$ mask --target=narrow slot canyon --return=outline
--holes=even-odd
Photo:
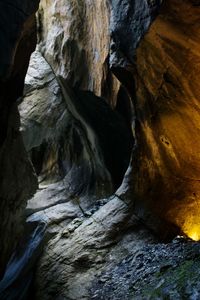
[[[200,299],[200,112],[200,0],[194,0],[31,0],[0,0],[0,187],[0,300],[109,300]]]

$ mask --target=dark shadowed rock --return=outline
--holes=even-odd
[[[34,14],[38,6],[38,1],[10,1],[0,1],[0,26],[1,30],[0,41],[1,46],[0,49],[0,126],[1,130],[0,139],[0,218],[1,222],[0,233],[1,244],[0,251],[0,275],[7,260],[16,244],[16,240],[22,230],[20,228],[22,212],[25,206],[25,202],[35,191],[37,184],[33,169],[27,157],[19,130],[19,117],[16,104],[16,99],[22,95],[24,79],[27,69],[31,52],[33,51],[36,43],[36,31]]]
[[[132,0],[134,1],[126,0],[110,0],[111,16],[110,26],[111,36],[110,61],[111,68],[122,67],[126,67],[127,64],[133,63],[137,46],[149,28],[158,11],[158,9],[162,1],[162,0],[153,0],[148,1],[144,0]]]

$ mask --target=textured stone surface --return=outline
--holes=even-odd
[[[183,1],[169,0],[164,3],[158,16],[138,48],[137,53],[135,76],[136,94],[135,108],[136,112],[136,126],[137,146],[133,155],[133,166],[131,190],[136,202],[136,208],[141,216],[148,220],[148,209],[153,210],[156,215],[152,219],[156,226],[157,217],[166,219],[176,225],[187,234],[195,239],[200,239],[199,207],[200,195],[199,172],[200,166],[199,153],[200,145],[198,136],[200,120],[199,110],[200,96],[199,79],[200,71],[199,67],[200,59],[199,51],[200,47],[200,1]]]
[[[136,47],[144,34],[149,27],[161,2],[160,0],[147,1],[145,0],[141,1],[137,0],[131,1],[127,0],[119,1],[99,1],[84,1],[64,0],[51,2],[47,0],[42,0],[40,4],[40,8],[38,16],[39,30],[39,45],[42,53],[53,68],[56,74],[60,76],[73,86],[86,90],[90,90],[99,96],[105,97],[110,104],[115,107],[118,100],[120,87],[121,85],[111,70],[115,68],[129,66],[129,62],[133,62]],[[119,73],[115,70],[115,74],[119,77]]]
[[[118,67],[123,68],[131,67],[130,64],[134,62],[135,55],[136,49],[139,43],[149,28],[163,0],[133,0],[135,1],[125,0],[122,1],[118,0],[109,0],[110,4],[111,13],[110,20],[110,32],[111,36],[110,55],[110,65],[113,69]]]
[[[199,243],[194,243],[190,241],[179,238],[168,244],[161,244],[147,245],[141,248],[135,253],[131,254],[125,258],[118,264],[114,267],[109,268],[99,276],[96,278],[90,293],[90,299],[103,300],[110,300],[112,299],[119,300],[123,299],[128,300],[140,300],[169,299],[173,300],[180,299],[199,299],[200,295],[199,275],[200,253],[200,247]]]
[[[30,55],[34,48],[36,43],[36,36],[35,19],[34,14],[38,5],[38,1],[30,1],[0,1],[0,24],[1,30],[0,41],[1,45],[0,52],[0,126],[1,130],[0,139],[0,218],[1,222],[0,233],[1,244],[0,251],[0,275],[6,262],[16,244],[16,239],[19,235],[20,231],[20,224],[22,224],[22,213],[25,206],[25,201],[32,195],[36,188],[37,184],[32,167],[26,155],[21,136],[19,132],[19,117],[15,101],[22,95],[24,78],[27,70]]]
[[[80,89],[89,90],[100,96],[109,96],[110,102],[115,101],[116,96],[119,86],[117,79],[113,77],[108,68],[109,45],[110,41],[109,26],[109,11],[107,1],[103,0],[90,1],[58,0],[54,1],[42,0],[40,5],[39,16],[39,28],[40,48],[45,57],[53,68],[56,74],[67,80],[73,86],[79,87]]]
[[[19,107],[22,121],[21,131],[22,131],[26,148],[30,153],[31,158],[42,183],[54,182],[64,178],[67,194],[76,195],[91,193],[97,196],[112,192],[112,186],[119,186],[128,165],[133,141],[130,130],[127,126],[123,118],[116,112],[112,111],[108,104],[102,99],[94,96],[91,92],[82,92],[76,89],[74,92],[57,78],[48,64],[37,50],[32,56],[26,79],[25,96]]]
[[[149,226],[159,233],[163,238],[182,230],[194,239],[199,239],[198,200],[198,188],[199,184],[198,173],[198,127],[199,118],[198,109],[199,91],[198,87],[199,39],[199,2],[186,1],[170,0],[163,3],[159,15],[149,28],[161,1],[123,1],[110,1],[111,15],[111,40],[101,36],[99,40],[110,43],[109,66],[124,86],[117,95],[116,108],[127,97],[132,99],[135,112],[135,127],[136,143],[132,156],[131,164],[127,172],[122,186],[116,191],[117,196],[110,200],[94,213],[89,210],[90,218],[86,219],[80,205],[71,207],[71,200],[63,205],[63,195],[54,198],[48,206],[48,193],[52,193],[51,187],[38,193],[29,203],[29,208],[36,211],[30,218],[42,219],[48,223],[55,236],[48,244],[39,263],[35,279],[36,294],[38,299],[103,299],[119,299],[126,294],[127,299],[144,298],[149,292],[149,297],[154,297],[154,289],[160,296],[189,297],[195,293],[195,289],[189,287],[186,270],[190,275],[194,265],[191,260],[197,255],[190,244],[148,246],[142,250],[144,254],[134,261],[137,251],[150,241],[154,240],[142,225],[138,231],[139,221],[133,216],[133,212]],[[67,3],[53,3],[49,12],[43,1],[39,17],[45,28],[40,27],[40,48],[60,79],[58,79],[65,99],[73,99],[73,105],[86,122],[97,132],[101,131],[102,123],[97,126],[98,115],[90,114],[98,107],[97,111],[101,111],[101,106],[90,106],[90,93],[82,93],[77,88],[88,89],[102,96],[100,82],[102,78],[102,61],[95,65],[91,63],[91,53],[96,45],[90,34],[83,34],[87,21],[83,25],[83,32],[76,39],[74,52],[67,55],[69,59],[65,60],[64,53],[73,48],[74,43],[69,43],[67,48],[60,47],[60,38],[65,44],[69,38],[70,26],[76,27],[74,23],[67,23],[65,18],[59,26],[60,14]],[[78,5],[73,2],[68,3],[66,15],[70,13],[77,17],[78,8],[84,11],[81,16],[88,16],[88,8],[96,7],[98,1],[90,5],[87,0],[82,7],[80,1]],[[171,265],[163,282],[160,278],[163,271],[162,266],[163,260],[167,260]],[[85,62],[91,75],[91,86],[88,85],[87,71],[83,81],[80,75]],[[82,57],[81,64],[76,44],[85,46],[86,58]],[[53,31],[45,32],[51,23],[48,17],[52,14],[56,39],[52,39]],[[74,98],[63,79],[76,88]],[[99,48],[103,58],[104,48],[107,57],[109,49],[101,46]],[[36,202],[42,195],[45,200],[41,206]],[[131,255],[119,265],[116,264],[125,257],[125,253]],[[174,253],[174,260],[166,254],[167,250]],[[94,82],[94,65],[96,69],[97,80]],[[63,24],[65,24],[66,34],[63,39]],[[162,270],[157,281],[156,271]],[[182,269],[181,282],[177,276]],[[108,25],[105,21],[104,30],[108,30]],[[73,76],[65,70],[74,71]],[[170,280],[171,274],[174,279],[174,284]],[[69,218],[76,218],[73,224]],[[94,22],[90,14],[89,22]],[[48,38],[52,43],[45,44]],[[63,71],[63,62],[67,68]],[[189,266],[184,262],[189,259]],[[84,95],[88,102],[83,101]],[[57,31],[60,25],[60,35]],[[151,275],[154,270],[153,277],[151,282]],[[79,66],[73,63],[80,62]],[[146,281],[150,287],[145,286]],[[198,271],[194,276],[198,277]]]
[[[34,197],[29,200],[26,212],[30,221],[44,221],[53,236],[46,246],[37,267],[34,285],[36,299],[74,299],[158,299],[162,298],[183,299],[199,299],[198,269],[195,265],[199,266],[199,245],[187,240],[166,244],[148,245],[156,240],[141,222],[156,230],[162,238],[181,231],[195,239],[199,239],[199,151],[199,89],[200,1],[165,0],[158,16],[150,27],[161,1],[110,1],[108,7],[105,1],[42,1],[38,17],[39,23],[39,47],[47,61],[39,53],[35,53],[28,73],[25,98],[20,107],[24,140],[42,184]],[[111,178],[116,188],[120,184],[128,162],[132,142],[130,138],[130,119],[134,119],[136,141],[131,161],[122,185],[113,197],[97,201],[101,188],[105,195],[106,185],[110,188]],[[108,102],[124,117],[125,121],[109,107],[103,99],[94,94],[106,97]],[[111,70],[121,82],[111,75]]]
[[[72,225],[67,226],[56,235],[48,244],[44,251],[44,254],[39,264],[35,282],[36,290],[36,299],[66,299],[70,300],[74,299],[90,299],[89,290],[95,277],[103,271],[107,267],[115,266],[117,262],[121,260],[129,253],[135,253],[143,246],[147,243],[151,243],[154,239],[142,226],[138,225],[137,220],[131,217],[128,206],[119,199],[115,197],[97,211],[92,217],[82,221],[78,226]],[[132,227],[132,231],[127,229]]]
[[[17,249],[13,253],[6,267],[6,270],[2,280],[0,282],[0,297],[2,300],[13,299],[33,299],[31,294],[29,294],[29,290],[33,276],[34,270],[34,266],[42,252],[43,246],[48,239],[50,235],[45,232],[46,227],[44,223],[36,224],[38,223],[26,223],[25,233],[22,239],[19,240],[19,244]]]
[[[24,98],[22,102],[19,106],[19,110],[21,117],[21,131],[23,134],[24,141],[27,151],[37,147],[49,139],[55,139],[56,135],[61,134],[64,126],[65,125],[63,120],[66,114],[66,106],[62,98],[62,93],[52,70],[39,51],[36,51],[32,54],[25,81]]]

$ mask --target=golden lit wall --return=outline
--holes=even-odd
[[[140,45],[137,52],[136,75],[136,111],[137,115],[136,130],[138,145],[136,149],[133,167],[133,179],[136,202],[141,203],[159,216],[178,226],[186,234],[196,240],[200,239],[200,1],[174,0],[166,0],[159,15],[156,19]]]

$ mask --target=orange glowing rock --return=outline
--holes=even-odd
[[[195,241],[199,241],[200,239],[200,227],[195,226],[195,227],[192,228],[186,232],[187,236],[193,240]]]

